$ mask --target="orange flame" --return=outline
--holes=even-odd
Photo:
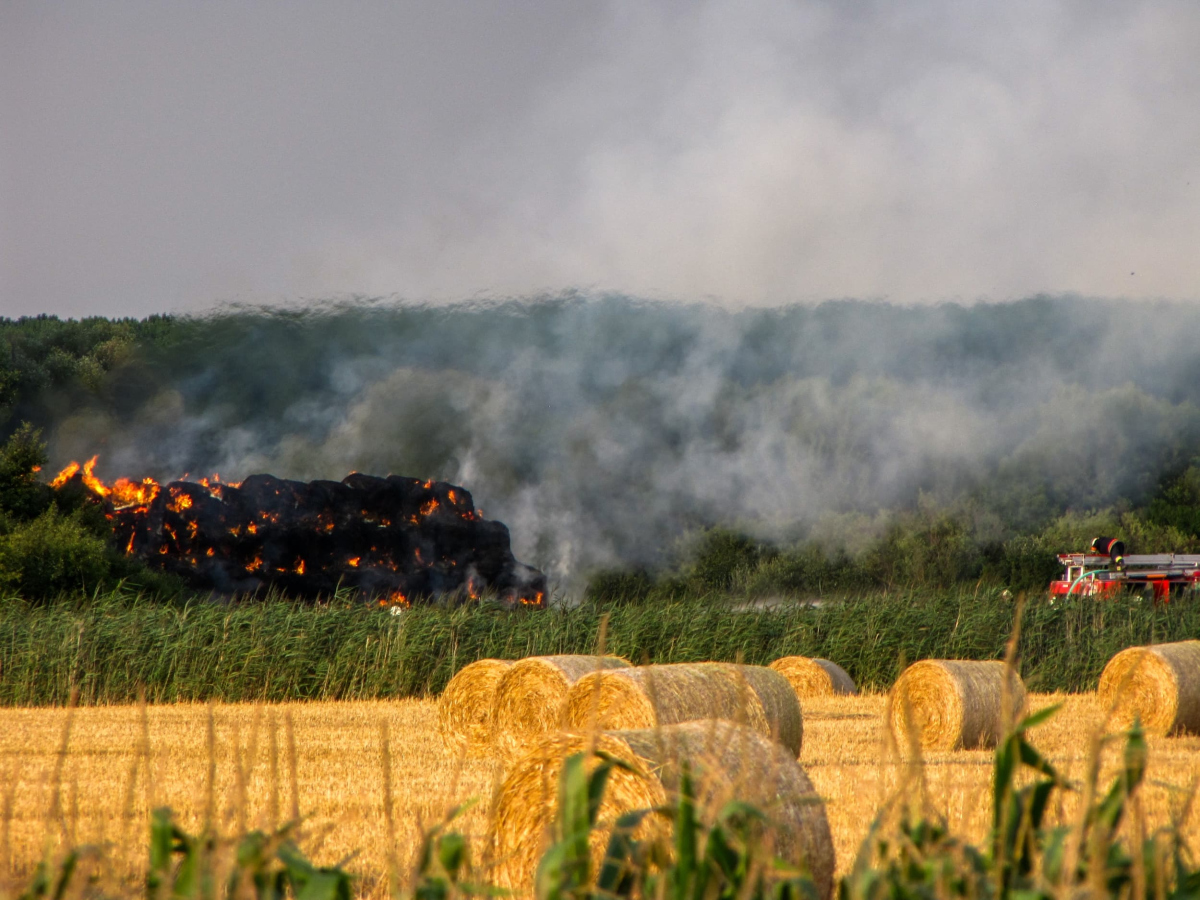
[[[50,486],[57,489],[66,484],[80,469],[80,464],[76,462],[72,462],[66,467],[51,481]]]
[[[347,560],[347,564],[352,567],[358,567],[360,563],[361,557],[352,557]]]
[[[159,492],[160,486],[154,479],[146,478],[139,483],[123,477],[117,479],[112,486],[109,497],[115,508],[121,508],[132,506],[148,506],[155,498]]]
[[[406,596],[402,591],[397,590],[389,594],[387,598],[382,598],[378,601],[380,607],[401,607],[408,608],[412,605]]]

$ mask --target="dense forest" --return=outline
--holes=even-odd
[[[339,478],[351,470],[449,480],[469,487],[479,505],[510,526],[518,557],[543,568],[567,595],[627,599],[718,591],[752,597],[979,583],[1040,590],[1056,571],[1055,552],[1081,548],[1096,534],[1120,534],[1132,551],[1200,551],[1200,310],[1181,304],[1131,304],[1060,296],[972,306],[901,307],[858,301],[732,312],[710,307],[569,296],[522,302],[434,307],[365,302],[136,320],[0,318],[0,590],[29,599],[91,591],[120,582],[167,595],[182,588],[125,558],[107,539],[107,524],[85,496],[49,489],[47,472],[98,453],[101,477],[271,473],[292,478]]]

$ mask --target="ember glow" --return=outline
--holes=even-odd
[[[319,481],[304,483],[257,474],[237,483],[222,482],[217,474],[196,481],[178,480],[163,485],[151,478],[118,478],[109,485],[95,475],[96,456],[82,464],[71,462],[50,483],[56,490],[80,484],[102,504],[120,548],[156,567],[180,575],[194,586],[226,594],[252,594],[274,587],[289,595],[314,598],[349,589],[381,606],[406,607],[438,597],[495,598],[509,607],[544,607],[546,594],[545,575],[514,560],[506,526],[483,518],[466,489],[441,482],[391,476],[380,478],[354,473],[341,482]]]

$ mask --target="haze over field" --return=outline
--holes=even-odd
[[[1146,501],[1164,474],[1186,466],[1200,445],[1200,306],[1043,298],[1006,304],[904,308],[854,302],[730,312],[712,306],[641,303],[618,297],[565,298],[528,304],[438,307],[353,306],[270,316],[258,312],[146,325],[140,344],[94,355],[118,360],[105,371],[55,350],[21,376],[29,387],[6,413],[6,432],[24,418],[45,426],[54,467],[99,453],[101,477],[222,473],[228,480],[263,471],[290,478],[341,478],[349,471],[439,478],[466,485],[486,514],[511,526],[516,556],[568,581],[596,566],[662,562],[687,530],[722,523],[776,540],[811,535],[833,543],[875,535],[878,513],[923,505],[958,511],[984,544],[1041,527],[1064,511]],[[31,339],[12,329],[21,360]]]
[[[127,314],[206,309],[221,301],[299,300],[353,294],[441,301],[582,289],[737,305],[858,297],[913,301],[1012,299],[1044,291],[1115,297],[1200,298],[1200,66],[1200,8],[1189,2],[787,2],[783,1],[449,3],[5,3],[0,10],[0,306],[5,314]]]
[[[979,541],[1000,540],[1072,511],[1143,500],[1200,448],[1200,102],[1200,7],[1188,2],[736,2],[474,3],[433,4],[9,3],[0,8],[0,314],[121,315],[227,312],[96,351],[15,338],[0,366],[0,430],[29,418],[45,428],[54,464],[101,453],[101,474],[175,477],[185,472],[339,478],[352,469],[446,478],[468,485],[486,511],[512,525],[517,554],[563,579],[596,565],[654,562],[688,529],[723,522],[767,536],[860,534],[846,516],[933,505],[969,516]],[[267,303],[293,312],[250,314]]]

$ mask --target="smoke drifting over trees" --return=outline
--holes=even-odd
[[[910,308],[852,301],[731,313],[711,306],[643,303],[619,297],[560,299],[433,308],[364,303],[278,312],[233,310],[207,317],[63,325],[51,320],[0,323],[9,345],[0,375],[5,433],[27,418],[44,427],[53,465],[99,453],[98,474],[169,478],[218,472],[228,480],[260,472],[296,479],[340,478],[350,471],[440,479],[466,485],[488,516],[509,524],[517,556],[566,581],[594,567],[660,562],[687,530],[720,523],[771,538],[814,536],[832,541],[905,508],[948,508],[969,516],[977,533],[995,540],[1043,525],[1061,512],[1148,500],[1165,472],[1184,468],[1200,447],[1200,309],[1181,304],[1146,305],[1044,297],[1009,304]]]

